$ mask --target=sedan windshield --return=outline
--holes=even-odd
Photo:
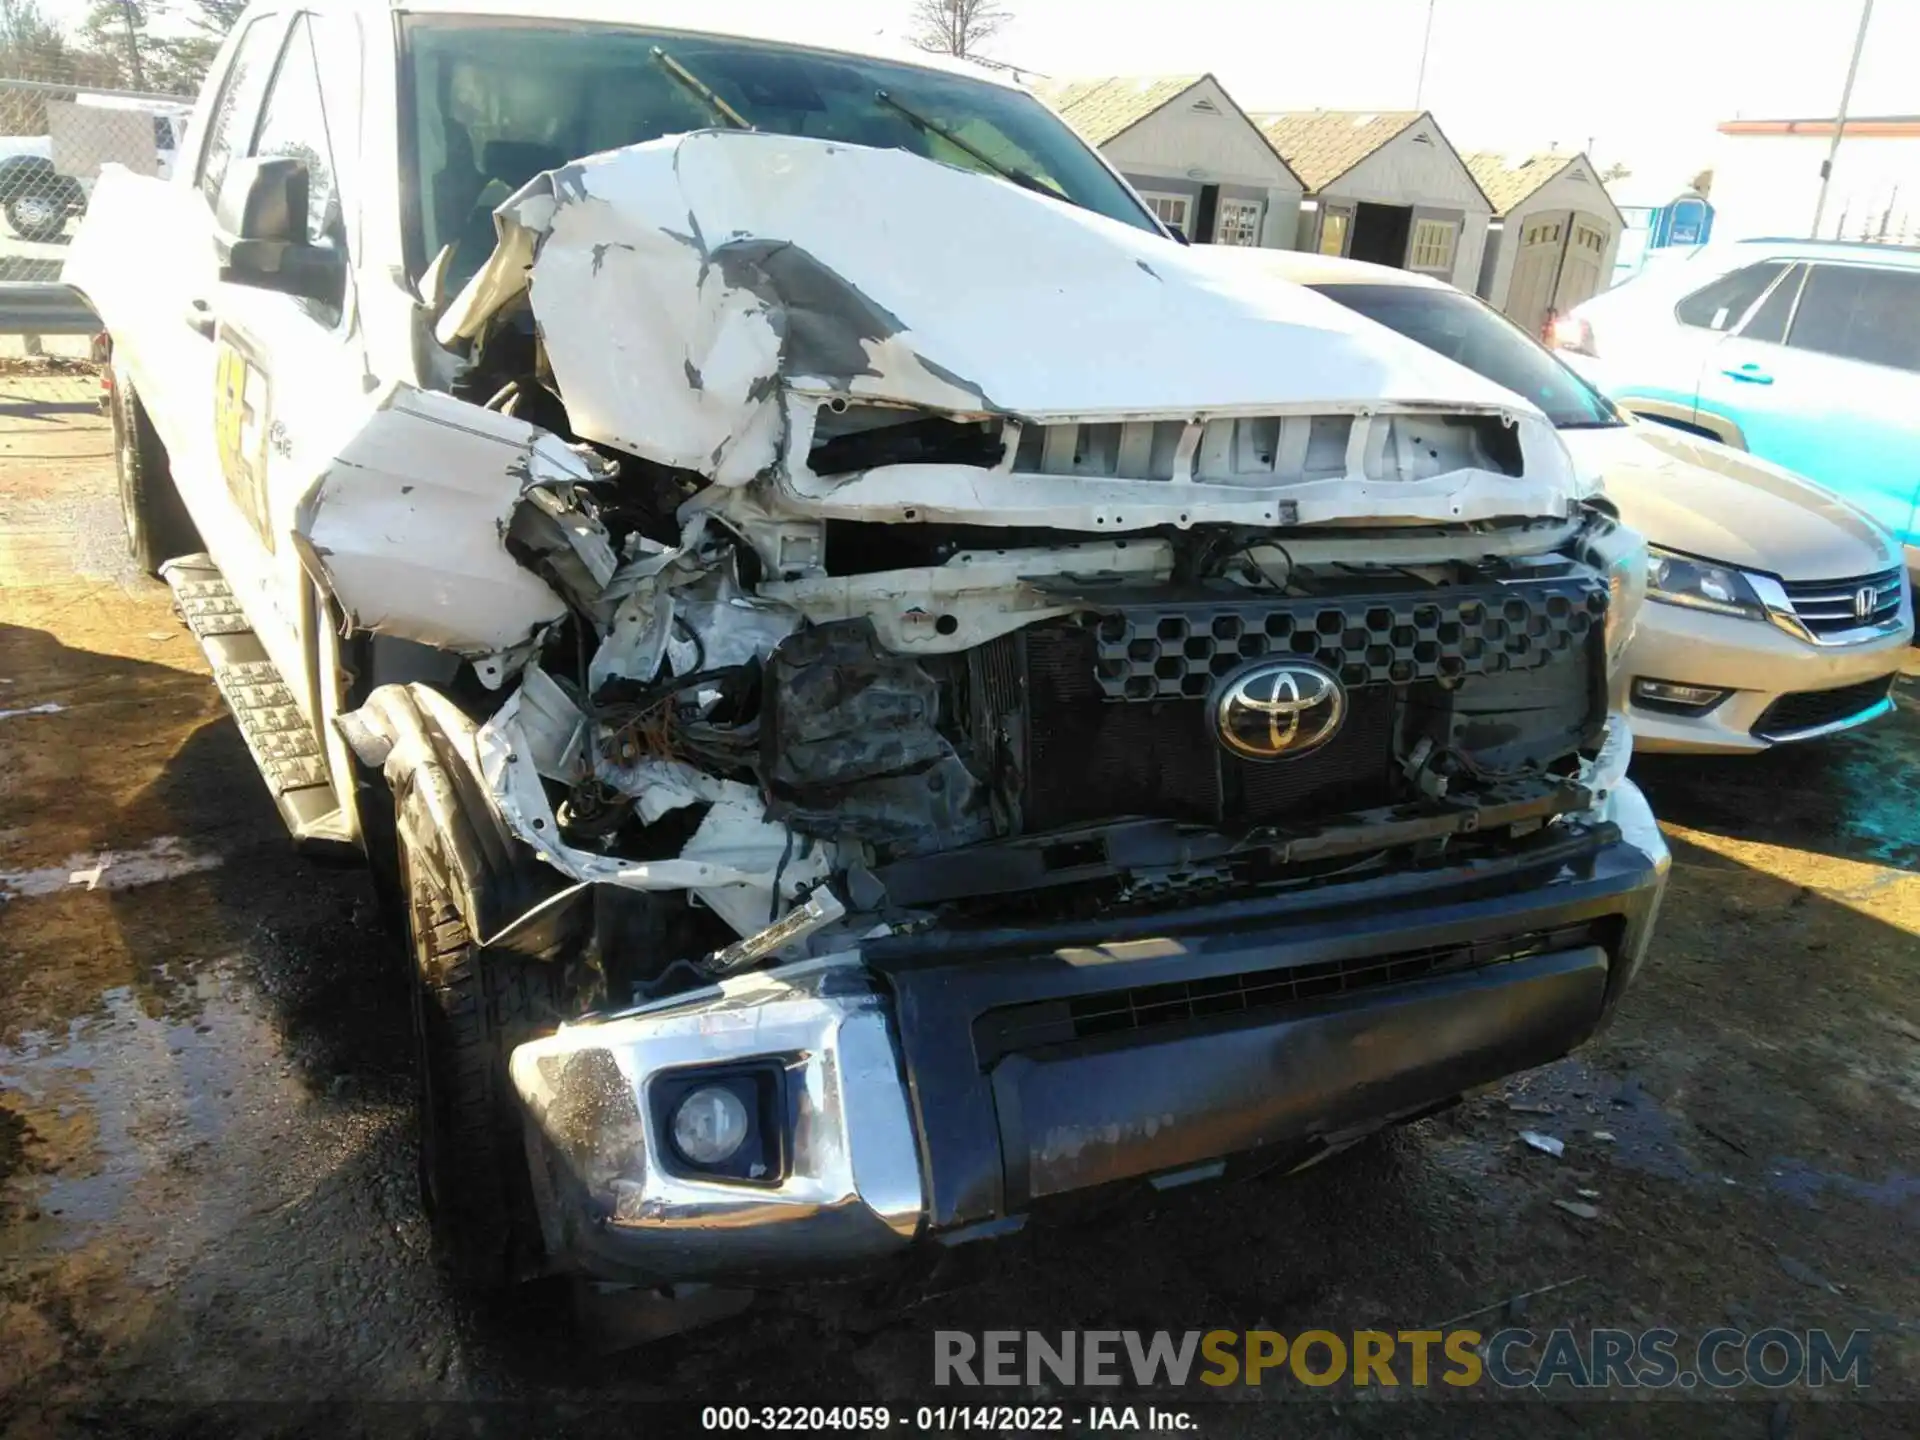
[[[909,152],[955,166],[1017,178],[1021,184],[1122,222],[1160,233],[1134,196],[1064,124],[1032,96],[997,84],[922,68],[762,42],[607,26],[437,18],[406,22],[404,92],[406,97],[410,267],[416,275],[447,245],[455,247],[446,273],[454,286],[471,276],[495,246],[492,209],[531,177],[577,157],[726,123],[727,110],[757,130]],[[724,109],[702,96],[703,85]]]
[[[1624,424],[1608,401],[1513,324],[1481,302],[1455,290],[1403,284],[1336,284],[1313,287],[1328,297],[1442,355],[1534,403],[1558,428],[1592,428]]]

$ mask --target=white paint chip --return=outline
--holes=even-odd
[[[16,709],[0,710],[0,720],[4,720],[24,716],[62,713],[68,708],[56,702],[44,702],[34,706]]]
[[[189,849],[185,842],[175,837],[162,837],[137,849],[72,855],[63,864],[25,871],[0,872],[0,901],[51,895],[79,885],[90,892],[131,889],[217,868],[225,862],[220,855]]]

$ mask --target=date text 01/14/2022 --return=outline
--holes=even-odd
[[[790,1405],[786,1406],[706,1406],[701,1411],[702,1430],[756,1433],[770,1431],[816,1432],[821,1430],[882,1431],[896,1428],[924,1433],[957,1432],[1065,1432],[1069,1430],[1191,1432],[1197,1428],[1192,1415],[1183,1411],[1127,1406],[1097,1406],[1074,1412],[1063,1406],[956,1405],[920,1406],[910,1413],[885,1406]]]

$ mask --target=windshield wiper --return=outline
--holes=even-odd
[[[922,114],[894,98],[884,88],[875,92],[876,101],[900,114],[923,133],[936,136],[966,153],[991,172],[1025,189],[1078,206],[1079,202],[1052,185],[1024,171],[995,160],[947,126]]]
[[[712,112],[730,127],[753,132],[756,128],[707,85],[660,46],[651,48],[651,57],[678,82],[706,104]]]

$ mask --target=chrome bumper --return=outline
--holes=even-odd
[[[836,1268],[901,1249],[916,1236],[925,1208],[920,1166],[901,1072],[884,1005],[851,956],[750,975],[611,1020],[574,1026],[514,1049],[509,1073],[527,1111],[535,1194],[549,1251],[599,1275],[660,1282],[745,1278]],[[711,1074],[734,1062],[771,1064],[781,1077],[780,1151],[762,1182],[704,1180],[676,1161],[658,1094],[664,1081],[695,1066]]]
[[[959,1214],[934,1188],[959,1170],[991,1181],[1001,1173],[1002,1140],[969,1148],[969,1130],[1012,1124],[1004,1111],[943,1098],[927,1045],[961,1055],[975,1081],[973,1018],[1001,1001],[971,1007],[934,972],[893,976],[884,996],[861,958],[844,954],[741,977],[620,1016],[571,1026],[513,1051],[509,1072],[526,1110],[532,1180],[549,1253],[561,1267],[643,1284],[765,1281],[844,1269],[898,1252],[923,1235],[977,1231],[979,1217]],[[1335,1119],[1373,1123],[1561,1055],[1606,1019],[1643,955],[1669,857],[1639,790],[1623,778],[1632,740],[1618,720],[1586,776],[1597,802],[1587,820],[1616,826],[1618,839],[1587,881],[1532,882],[1508,896],[1470,899],[1425,876],[1426,893],[1384,906],[1373,936],[1332,932],[1310,917],[1253,924],[1236,942],[1252,964],[1309,964],[1335,949],[1387,953],[1451,929],[1490,934],[1541,929],[1618,906],[1624,935],[1619,953],[1542,956],[1489,973],[1355,996],[1343,1014],[1275,1015],[1231,1053],[1208,1036],[1187,1037],[1177,1058],[1147,1044],[1132,1060],[1116,1057],[1132,1088],[1077,1081],[1057,1093],[1143,1117],[1174,1108],[1182,1077],[1214,1066],[1194,1103],[1226,1108],[1218,1115],[1123,1149],[1108,1168],[1138,1177],[1190,1161],[1175,1143],[1210,1141],[1221,1154],[1313,1134]],[[755,1066],[778,1076],[780,1098],[764,1175],[703,1180],[676,1154],[668,1109],[697,1071],[702,1083]],[[1093,987],[1156,983],[1228,959],[1146,946],[1135,965],[1062,966],[1044,941],[1040,959],[954,962],[975,982],[992,975],[1022,994],[1034,983]],[[1274,1056],[1285,1054],[1312,1073],[1312,1080],[1261,1078]],[[1020,1220],[1011,1196],[990,1220]]]

